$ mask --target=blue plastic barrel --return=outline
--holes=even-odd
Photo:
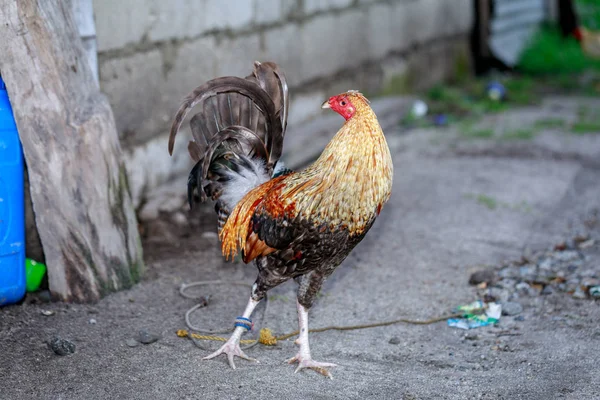
[[[4,83],[0,77],[0,306],[17,302],[23,298],[26,290],[25,257],[25,227],[24,204],[23,158],[20,140],[6,89]]]

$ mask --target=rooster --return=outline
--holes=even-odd
[[[298,353],[287,362],[299,364],[296,371],[309,368],[331,378],[330,368],[336,364],[313,361],[310,351],[308,333],[308,312],[325,280],[365,236],[391,194],[393,167],[389,149],[378,121],[366,98],[357,91],[349,91],[330,98],[321,105],[340,114],[346,121],[316,161],[304,170],[296,172],[285,169],[279,161],[281,155],[288,114],[288,90],[284,74],[276,64],[255,62],[252,74],[245,78],[223,77],[212,80],[197,88],[185,99],[175,116],[170,134],[169,151],[172,155],[176,135],[185,117],[194,106],[202,103],[202,109],[190,120],[193,139],[188,146],[189,154],[196,163],[188,177],[188,198],[191,207],[195,199],[215,201],[223,255],[228,258],[240,252],[245,263],[254,262],[258,270],[249,301],[242,315],[236,318],[232,335],[220,349],[204,358],[209,359],[225,354],[231,367],[235,369],[234,356],[257,362],[244,353],[239,346],[241,335],[252,327],[251,314],[268,290],[293,278],[298,283],[297,306],[299,326]]]

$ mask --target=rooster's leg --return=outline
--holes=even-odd
[[[236,326],[231,336],[225,344],[217,351],[203,358],[205,360],[211,359],[221,354],[226,354],[228,359],[229,365],[234,369],[236,368],[234,362],[234,355],[247,360],[259,362],[257,360],[246,355],[241,349],[239,344],[241,336],[247,330],[244,327]],[[244,318],[249,319],[252,313],[259,301],[252,298],[251,297],[242,316]]]
[[[300,349],[296,356],[288,360],[288,363],[298,362],[299,364],[295,372],[297,372],[305,368],[309,368],[314,370],[331,379],[333,377],[327,367],[336,367],[336,364],[319,362],[313,360],[310,353],[308,333],[309,330],[308,325],[308,310],[297,301],[298,318],[299,322],[299,336],[295,343],[300,345]]]

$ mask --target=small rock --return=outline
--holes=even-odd
[[[578,299],[584,299],[587,297],[585,293],[581,288],[582,287],[578,286],[577,287],[572,295],[573,298]]]
[[[88,323],[93,325],[94,324],[98,323],[97,322],[96,319],[92,318],[90,319],[89,319]]]
[[[496,278],[495,272],[489,269],[485,269],[487,270],[480,270],[475,272],[470,276],[469,280],[469,284],[472,285],[478,285],[485,282],[485,283],[489,284],[494,282]]]
[[[55,314],[55,312],[51,310],[41,310],[40,313],[45,316],[51,316]]]
[[[600,285],[600,280],[598,279],[586,277],[587,278],[582,279],[581,284],[582,286],[587,287],[591,287]]]
[[[584,278],[597,278],[597,274],[595,270],[593,269],[587,269],[583,271],[581,271],[579,275]]]
[[[544,258],[539,264],[539,268],[543,269],[544,270],[551,270],[554,264],[551,258]]]
[[[509,278],[505,278],[496,283],[496,287],[497,286],[501,288],[509,290],[513,290],[515,285],[516,285],[517,281],[514,279]]]
[[[565,283],[561,283],[557,285],[559,290],[564,292],[567,291],[567,286]]]
[[[564,241],[555,245],[554,248],[555,251],[563,251],[567,249],[567,245],[565,241]]]
[[[159,205],[158,209],[160,212],[171,213],[177,210],[182,208],[186,202],[186,198],[182,195],[180,191],[177,193],[166,193],[165,195],[166,199],[164,199],[162,204]]]
[[[524,321],[525,319],[525,317],[521,315],[517,316],[514,319],[514,321]]]
[[[541,292],[542,295],[549,295],[553,293],[554,291],[554,290],[551,285],[546,285]]]
[[[565,246],[567,250],[571,250],[575,249],[575,242],[571,239],[569,239],[565,241]]]
[[[524,249],[523,253],[522,258],[525,262],[528,262],[528,260],[532,260],[534,255],[532,249],[528,246]]]
[[[63,356],[68,355],[74,353],[76,348],[74,343],[66,339],[56,336],[51,339],[48,343],[49,347],[53,350],[56,355]]]
[[[48,303],[52,301],[52,298],[49,290],[42,290],[37,293],[37,296],[40,301],[44,303]]]
[[[159,217],[159,211],[158,209],[159,205],[156,199],[151,200],[153,201],[149,201],[143,206],[138,214],[138,221],[144,222],[154,220]]]
[[[139,344],[140,343],[136,340],[132,338],[131,338],[126,341],[126,345],[129,347],[137,347]]]
[[[562,262],[566,262],[575,260],[580,258],[579,252],[571,250],[567,250],[567,251],[558,252],[555,254],[555,258],[560,261]]]
[[[498,272],[498,275],[502,278],[506,279],[507,278],[516,278],[519,276],[517,268],[513,266],[509,266],[509,267],[504,268]]]
[[[535,266],[531,264],[526,264],[528,265],[521,266],[519,269],[519,275],[520,275],[522,279],[533,280],[536,274],[536,266]]]
[[[138,332],[138,341],[143,344],[150,344],[155,342],[159,340],[160,338],[161,337],[157,334],[148,331],[148,330],[143,329]]]
[[[489,298],[490,301],[501,302],[506,302],[511,294],[508,291],[508,290],[496,287],[490,287],[488,290],[488,295],[490,299]]]
[[[466,340],[479,340],[479,336],[477,334],[473,333],[469,333],[464,336],[465,341]]]
[[[390,339],[388,343],[391,344],[396,345],[401,343],[401,341],[399,337],[395,336],[391,338]]]
[[[516,290],[524,292],[528,292],[530,288],[531,288],[529,284],[525,282],[519,282],[515,287]]]
[[[573,261],[570,263],[577,267],[581,267],[584,263],[584,260],[580,259]]]
[[[188,223],[188,219],[183,212],[179,211],[174,213],[171,217],[172,222],[179,226],[186,226]]]
[[[585,249],[591,247],[595,244],[595,240],[594,239],[590,239],[588,240],[583,242],[579,244],[579,248],[581,249]]]
[[[523,308],[521,304],[517,302],[504,302],[506,303],[502,303],[502,313],[503,315],[512,316],[520,314],[523,310]]]
[[[219,238],[217,233],[212,231],[208,231],[203,233],[202,233],[201,237],[202,239],[213,240],[218,240]]]

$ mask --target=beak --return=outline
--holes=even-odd
[[[329,109],[331,108],[329,104],[329,101],[327,100],[323,102],[321,106],[322,109]]]

